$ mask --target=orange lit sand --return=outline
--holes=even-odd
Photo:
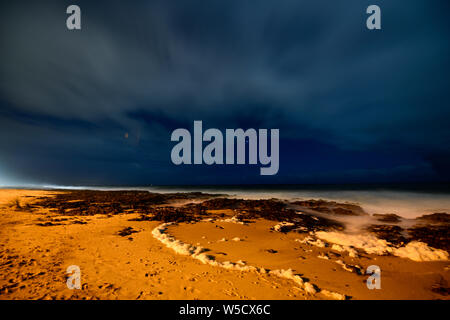
[[[321,295],[308,295],[291,280],[279,278],[275,275],[229,270],[204,264],[188,256],[179,255],[153,237],[152,230],[162,223],[151,221],[129,221],[136,214],[122,214],[110,217],[102,215],[84,217],[64,216],[39,212],[33,213],[9,208],[7,204],[18,198],[22,206],[36,197],[48,195],[55,192],[31,190],[0,190],[0,299],[323,299]],[[350,258],[347,254],[337,257],[330,253],[330,248],[320,248],[295,241],[305,236],[295,233],[284,234],[269,230],[277,222],[260,219],[246,225],[217,221],[213,222],[183,223],[169,226],[166,232],[183,242],[204,247],[220,262],[244,260],[247,265],[268,269],[291,269],[317,287],[347,295],[353,299],[448,299],[448,297],[432,291],[432,286],[439,283],[445,287],[450,279],[448,267],[449,262],[415,262],[404,258],[363,254],[358,258]],[[345,271],[336,261],[339,260],[349,265],[360,265],[364,271],[367,266],[375,264],[381,267],[381,290],[368,290],[365,282],[368,276]],[[66,286],[66,267],[77,264],[81,269],[82,290],[69,290]],[[124,238],[116,234],[125,227],[131,227],[138,232]],[[35,224],[49,221],[62,224],[46,227]],[[329,261],[317,257],[325,253],[330,255]],[[74,225],[74,220],[88,223]],[[237,237],[244,241],[231,241]],[[230,217],[233,213],[225,211]]]

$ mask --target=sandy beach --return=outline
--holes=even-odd
[[[394,215],[370,216],[366,231],[358,234],[349,232],[342,220],[368,215],[357,205],[322,201],[287,202],[275,199],[267,200],[242,200],[201,193],[160,194],[136,191],[85,191],[23,190],[1,189],[0,194],[0,299],[277,299],[356,299],[449,299],[450,264],[448,260],[448,239],[449,217],[445,212],[402,222],[402,218]],[[381,289],[368,290],[366,269],[372,265],[380,266],[381,274]],[[67,268],[72,265],[79,266],[81,273],[81,289],[67,288]]]

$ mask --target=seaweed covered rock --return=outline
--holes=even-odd
[[[434,248],[446,250],[446,251],[450,252],[450,239],[448,235],[450,234],[450,225],[433,225],[415,226],[407,230],[410,238],[417,241],[423,242],[430,246]]]
[[[349,203],[340,203],[333,201],[326,201],[321,199],[319,200],[310,200],[296,201],[291,203],[296,205],[312,210],[322,213],[336,215],[356,216],[367,215],[367,213],[359,206],[355,204]]]
[[[446,213],[432,213],[434,214],[423,215],[415,219],[417,220],[424,221],[432,223],[445,223],[450,224],[450,214]]]
[[[373,217],[377,219],[377,220],[381,222],[396,223],[401,221],[402,219],[403,218],[399,216],[391,213],[392,214],[373,214]]]
[[[377,236],[378,238],[383,239],[395,245],[402,245],[410,241],[403,235],[404,229],[398,226],[390,225],[371,225],[366,229],[370,232]]]
[[[48,208],[55,213],[65,215],[86,215],[86,216],[99,214],[112,215],[123,213],[140,213],[145,214],[157,206],[168,203],[175,200],[206,199],[217,196],[198,192],[188,193],[169,193],[165,194],[153,193],[145,191],[108,191],[86,190],[77,190],[73,191],[59,191],[54,196],[40,197],[34,205]]]

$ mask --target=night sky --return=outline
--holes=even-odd
[[[349,1],[272,1],[195,1],[18,1],[2,1],[0,8],[0,185],[35,184],[79,185],[213,184],[405,183],[450,181],[450,104],[449,71],[450,1]],[[259,176],[260,165],[206,166],[175,166],[169,158],[174,143],[170,141],[171,132],[178,128],[192,129],[194,120],[203,120],[203,128],[280,128],[280,170],[275,176]],[[69,31],[66,27],[66,7],[71,4],[79,4],[82,14],[82,30]],[[371,4],[380,5],[382,12],[382,31],[366,29],[366,7]]]

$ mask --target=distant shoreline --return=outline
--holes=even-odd
[[[428,193],[437,193],[450,194],[450,182],[434,183],[417,183],[359,183],[337,184],[227,184],[213,185],[209,184],[187,185],[156,185],[151,184],[147,185],[97,185],[93,184],[79,185],[38,184],[9,185],[1,186],[0,184],[0,189],[27,189],[31,190],[62,189],[62,190],[71,189],[79,190],[85,189],[89,190],[104,189],[124,190],[141,189],[183,189],[187,190],[196,189],[203,189],[207,190],[211,189],[236,190],[259,190],[282,191],[297,190],[332,191],[398,191]]]

